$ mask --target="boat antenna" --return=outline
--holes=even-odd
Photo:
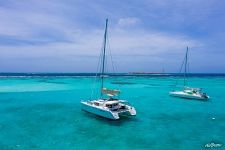
[[[107,34],[108,23],[108,19],[106,19],[105,30],[104,35],[103,50],[103,56],[102,63],[101,78],[101,97],[103,95],[102,90],[104,86],[104,81],[105,67],[105,56],[106,48]]]
[[[188,85],[187,84],[186,78],[187,76],[187,68],[188,54],[188,45],[187,48],[185,58],[185,62],[184,75],[184,86]]]

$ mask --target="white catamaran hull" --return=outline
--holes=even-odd
[[[206,100],[210,97],[204,97],[198,94],[189,94],[185,92],[181,91],[176,91],[172,92],[169,92],[170,97],[171,96],[183,98],[190,99],[205,100]]]
[[[117,113],[113,113],[107,110],[102,109],[102,108],[90,105],[86,102],[81,102],[82,106],[82,110],[83,110],[96,115],[110,119],[116,120],[119,119],[119,115]]]
[[[116,120],[120,119],[120,115],[135,116],[136,114],[136,110],[132,107],[133,108],[128,111],[126,110],[127,111],[115,112],[117,111],[113,112],[109,110],[105,109],[104,109],[100,107],[94,106],[87,103],[89,102],[81,102],[82,106],[82,110],[86,111],[93,114],[106,118],[114,120]]]

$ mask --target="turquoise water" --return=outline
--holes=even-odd
[[[137,112],[137,116],[133,118],[123,118],[118,121],[112,121],[101,118],[80,110],[80,100],[89,99],[92,92],[93,82],[94,78],[88,77],[24,77],[22,78],[0,78],[0,150],[27,150],[34,149],[53,150],[96,149],[103,150],[107,149],[112,150],[144,149],[163,150],[196,150],[205,149],[205,144],[212,142],[216,143],[225,144],[225,77],[193,77],[188,81],[195,87],[202,87],[212,98],[207,102],[192,100],[186,100],[177,98],[169,97],[168,94],[176,80],[171,77],[122,77],[106,78],[107,87],[114,87],[122,89],[121,98],[128,99],[136,108]],[[225,149],[225,145],[216,149]]]

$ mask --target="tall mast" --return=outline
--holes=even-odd
[[[106,40],[107,36],[107,32],[108,24],[108,19],[106,19],[105,30],[104,36],[103,49],[103,56],[102,63],[101,78],[101,90],[103,89],[104,84],[104,80],[105,66],[105,58],[106,44],[107,38]],[[101,97],[103,93],[101,91],[101,93]]]
[[[185,87],[187,83],[186,79],[187,75],[187,63],[188,59],[187,61],[188,57],[188,45],[187,48],[185,58],[185,62],[184,75],[184,85]]]

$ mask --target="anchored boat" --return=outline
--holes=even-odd
[[[106,118],[114,120],[120,119],[120,116],[134,116],[136,115],[136,111],[134,107],[129,104],[128,101],[115,98],[116,97],[120,94],[120,90],[110,89],[105,88],[104,85],[104,79],[106,75],[105,73],[105,69],[106,61],[105,63],[106,57],[106,51],[107,37],[108,19],[106,19],[106,21],[104,37],[103,47],[101,57],[102,55],[101,62],[101,72],[99,78],[100,76],[101,82],[101,86],[100,91],[101,95],[100,98],[91,100],[81,101],[82,106],[82,110],[86,111],[93,114]]]
[[[185,88],[181,91],[174,91],[169,93],[171,96],[183,98],[192,99],[205,100],[209,99],[209,96],[205,93],[202,92],[202,89],[198,88],[183,87]]]
[[[171,96],[183,98],[190,99],[204,100],[208,100],[209,98],[209,96],[205,93],[203,93],[201,88],[196,88],[188,87],[187,84],[187,69],[188,53],[188,46],[186,52],[184,62],[181,67],[181,71],[184,63],[184,86],[183,90],[169,92],[170,97]]]

